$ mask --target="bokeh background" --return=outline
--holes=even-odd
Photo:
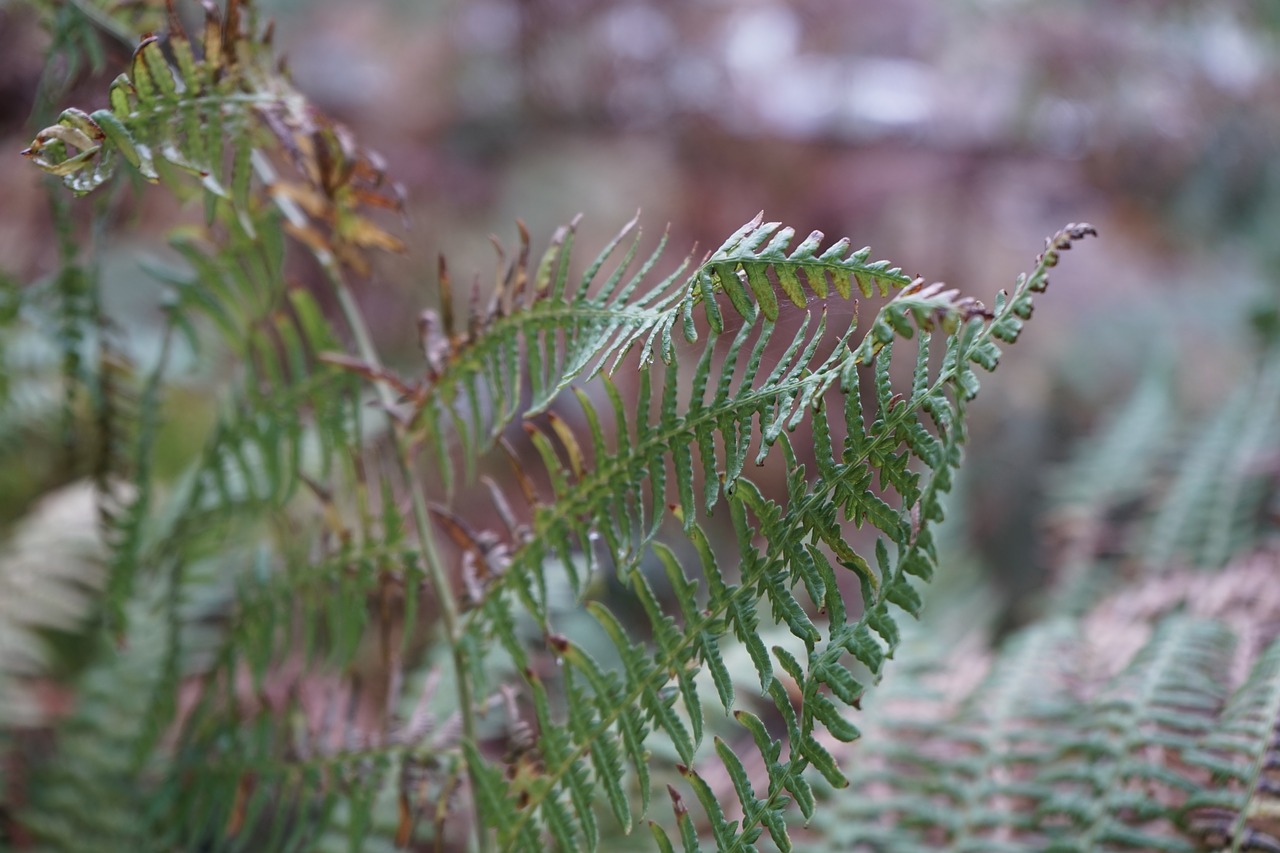
[[[975,415],[964,496],[974,546],[1007,592],[1011,622],[1046,574],[1040,515],[1053,465],[1151,369],[1171,370],[1190,413],[1210,408],[1247,368],[1258,338],[1275,328],[1280,247],[1280,9],[1276,1],[925,0],[718,0],[473,0],[469,2],[259,0],[277,20],[277,36],[299,86],[386,158],[389,172],[408,192],[407,255],[383,259],[360,295],[381,342],[410,370],[417,353],[415,315],[434,300],[436,256],[445,253],[457,278],[490,277],[495,266],[489,234],[513,244],[517,217],[527,223],[536,248],[575,213],[585,214],[579,245],[591,253],[638,209],[651,236],[669,225],[673,254],[713,246],[760,210],[800,231],[847,237],[912,272],[987,299],[1030,265],[1044,238],[1069,221],[1090,221],[1103,235],[1065,260],[1026,337],[987,384]],[[0,155],[0,273],[21,283],[57,268],[57,256],[40,174],[17,155],[38,128],[33,116],[48,39],[23,3],[0,3]],[[103,267],[107,289],[142,347],[156,324],[155,289],[137,267],[137,247],[163,253],[163,234],[182,214],[144,193],[130,208]],[[68,102],[96,108],[123,53],[101,78],[77,69]]]

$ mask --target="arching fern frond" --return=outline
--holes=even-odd
[[[1000,353],[995,339],[1014,339],[1059,252],[1091,230],[1075,225],[1054,238],[1035,271],[998,300],[994,315],[952,292],[902,279],[903,290],[881,310],[859,342],[850,327],[828,342],[823,318],[772,346],[775,327],[765,312],[762,281],[775,255],[814,281],[838,268],[854,280],[899,274],[838,252],[784,256],[785,231],[764,254],[755,251],[778,227],[752,222],[690,276],[643,336],[628,331],[640,369],[638,402],[630,406],[609,376],[601,379],[605,416],[587,389],[577,391],[581,418],[558,413],[528,418],[525,427],[551,489],[549,498],[539,498],[532,474],[520,473],[523,521],[504,498],[495,508],[510,524],[504,549],[482,549],[474,536],[456,537],[483,570],[461,640],[479,684],[495,642],[525,679],[539,768],[531,774],[499,769],[468,744],[467,759],[483,816],[504,849],[536,849],[546,833],[562,848],[595,847],[599,838],[594,805],[601,794],[624,828],[637,820],[618,778],[629,767],[646,799],[651,770],[643,744],[652,731],[670,739],[720,850],[748,849],[765,830],[787,850],[784,806],[793,799],[807,816],[815,804],[806,771],[812,768],[834,784],[845,784],[838,764],[816,735],[827,730],[843,741],[858,737],[842,710],[858,703],[864,677],[876,678],[899,641],[895,611],[917,614],[921,601],[909,578],[930,578],[936,556],[931,534],[963,442],[963,405],[978,389],[972,364],[993,368]],[[719,750],[738,786],[743,820],[730,823],[692,765],[703,734],[703,697],[693,676],[704,667],[711,674],[717,701],[753,733],[770,769],[765,788],[754,794],[731,751]],[[561,566],[576,594],[585,595],[592,572],[614,571],[646,613],[650,646],[642,645],[603,604],[587,602],[607,645],[595,651],[560,633],[547,603],[547,575]],[[786,723],[790,755],[736,699],[723,662],[722,645],[745,644],[763,690]],[[762,463],[777,446],[789,473],[784,498],[772,498],[743,474],[748,457]],[[561,667],[554,683],[536,673],[516,626],[530,617]],[[920,330],[913,381],[899,393],[890,377],[893,338]],[[726,504],[737,551],[730,561],[716,554],[701,521],[720,504]],[[693,353],[692,381],[680,370],[689,357],[669,332],[681,320],[688,343],[697,341],[691,311],[699,304],[712,331]],[[803,657],[760,643],[760,627],[768,622],[783,624],[807,649]],[[799,463],[787,433],[803,424],[810,428],[816,458],[812,473]],[[862,556],[848,541],[847,522],[874,529],[873,557]],[[679,546],[658,541],[669,512],[688,539]],[[845,602],[838,566],[861,592],[861,614]],[[861,368],[872,368],[872,408],[864,412],[861,388]],[[740,327],[727,332],[722,311],[742,312]],[[661,602],[656,577],[676,600],[671,610]],[[945,349],[935,369],[929,352],[937,336]],[[722,338],[728,348],[715,368]],[[666,362],[650,366],[650,352]]]
[[[802,278],[814,298],[852,298],[854,284],[865,296],[899,290],[891,306],[878,315],[858,357],[865,362],[897,335],[910,336],[913,323],[930,330],[938,321],[951,333],[962,320],[983,312],[981,304],[937,285],[924,286],[885,261],[869,261],[869,248],[851,252],[845,239],[818,253],[824,235],[815,231],[788,253],[795,231],[764,221],[762,213],[739,229],[690,273],[688,260],[656,284],[645,281],[658,262],[666,239],[631,273],[638,256],[639,239],[635,220],[627,224],[580,276],[570,282],[570,258],[577,222],[558,231],[530,277],[528,234],[522,231],[519,255],[496,283],[485,309],[474,305],[465,316],[458,310],[447,270],[441,262],[441,311],[424,315],[421,332],[428,365],[426,377],[412,392],[414,422],[421,426],[441,470],[451,482],[453,466],[445,428],[451,422],[463,445],[463,457],[469,471],[474,459],[517,415],[541,412],[573,382],[586,382],[602,370],[615,370],[624,355],[637,345],[642,369],[656,357],[671,362],[679,333],[692,343],[698,339],[695,309],[700,305],[713,335],[724,333],[724,319],[715,294],[726,294],[735,312],[753,319],[761,312],[770,324],[778,317],[776,286],[803,308],[805,300]],[[826,387],[812,381],[803,396],[811,399]],[[979,359],[992,352],[984,346]],[[608,277],[597,280],[608,265]]]

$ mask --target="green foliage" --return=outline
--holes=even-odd
[[[626,828],[636,819],[621,790],[604,781],[630,767],[643,794],[650,786],[644,739],[655,729],[669,739],[696,795],[704,790],[692,762],[703,735],[703,695],[695,673],[709,671],[719,705],[761,736],[757,745],[771,765],[762,798],[740,778],[742,822],[726,821],[716,800],[699,796],[719,848],[751,845],[764,829],[785,849],[784,806],[793,799],[809,815],[813,798],[803,772],[810,766],[836,785],[844,778],[814,732],[826,730],[851,740],[858,732],[843,716],[865,689],[845,663],[850,656],[874,679],[899,642],[895,611],[918,614],[920,600],[910,578],[929,579],[936,560],[931,531],[959,458],[964,402],[978,388],[971,363],[998,358],[995,335],[1017,336],[1016,312],[1023,311],[1059,252],[1084,230],[1056,236],[1036,271],[985,321],[974,302],[909,282],[856,344],[845,329],[828,352],[820,351],[825,323],[802,324],[769,374],[759,368],[774,328],[741,280],[766,280],[767,264],[785,263],[810,276],[814,292],[826,292],[820,275],[831,270],[866,284],[903,277],[882,265],[864,266],[865,252],[848,257],[840,246],[810,264],[818,234],[788,257],[789,232],[781,232],[765,252],[756,252],[780,227],[755,221],[732,237],[670,297],[666,282],[637,301],[660,306],[647,330],[637,322],[625,328],[630,340],[658,341],[665,368],[640,374],[638,414],[630,417],[619,390],[605,379],[615,439],[608,443],[599,413],[587,393],[578,394],[588,435],[579,437],[561,416],[527,426],[551,484],[551,500],[534,499],[529,522],[512,530],[501,564],[476,581],[480,593],[465,621],[462,641],[474,660],[497,639],[532,695],[540,770],[533,780],[485,766],[476,752],[468,754],[485,810],[497,820],[501,848],[533,845],[541,828],[566,848],[595,845],[594,789],[602,787],[616,818]],[[589,576],[580,572],[578,554],[594,557],[598,535],[619,579],[642,603],[654,647],[646,651],[605,606],[588,603],[621,666],[610,672],[583,646],[557,632],[544,590],[549,569],[560,563],[575,594],[584,595]],[[747,647],[760,684],[787,723],[791,754],[784,759],[755,716],[737,702],[720,647],[731,638]],[[560,667],[568,726],[553,718],[550,700],[516,631],[518,612],[531,616]],[[921,331],[911,386],[899,394],[889,378],[892,338],[908,319],[941,332],[945,348],[938,371],[931,371],[929,348],[937,332]],[[760,464],[777,443],[790,472],[785,502],[772,500],[742,474],[753,443]],[[726,576],[697,519],[726,503],[736,542],[737,577]],[[678,321],[693,339],[692,306],[701,304],[710,333],[697,350],[689,397],[680,395],[682,350],[669,330]],[[673,512],[692,548],[692,560],[682,563],[674,549],[659,542],[667,495],[668,459],[675,474]],[[816,452],[812,479],[797,461],[786,434],[808,419]],[[782,623],[805,647],[802,658],[759,641],[761,624]],[[847,543],[841,520],[875,528],[874,566]],[[663,608],[643,564],[651,552],[675,601],[675,615]],[[862,596],[861,616],[851,617],[837,576],[849,569]],[[746,311],[736,332],[726,332],[717,291],[736,292],[724,301]],[[874,408],[863,411],[858,368],[873,360]],[[712,368],[718,339],[730,341],[719,370]],[[801,695],[797,712],[775,666]],[[830,411],[840,412],[841,440],[832,438]],[[581,300],[556,285],[547,299]],[[593,352],[613,352],[609,330]],[[487,555],[475,544],[472,564],[484,566]],[[642,368],[651,358],[648,344],[638,355]],[[809,614],[824,612],[821,629]],[[939,433],[925,429],[926,412]]]
[[[1005,642],[992,661],[964,660],[950,650],[935,648],[922,656],[932,666],[896,671],[868,706],[867,738],[840,756],[858,769],[851,775],[855,796],[841,795],[819,809],[812,825],[829,849],[890,851],[932,848],[961,851],[1272,849],[1275,840],[1266,818],[1272,799],[1265,769],[1279,709],[1275,695],[1275,640],[1256,646],[1276,608],[1244,602],[1274,568],[1255,564],[1217,575],[1169,574],[1116,594],[1085,617],[1046,619]]]
[[[1193,440],[1160,509],[1153,518],[1148,558],[1156,567],[1180,563],[1205,567],[1221,567],[1233,556],[1255,544],[1256,520],[1267,492],[1265,472],[1259,470],[1259,460],[1274,449],[1272,428],[1280,411],[1280,357],[1273,353],[1264,358],[1259,375],[1238,387]]]

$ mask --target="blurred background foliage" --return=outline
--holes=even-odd
[[[435,256],[445,251],[456,276],[492,275],[491,233],[511,243],[520,216],[540,246],[556,226],[583,212],[582,245],[601,245],[639,206],[649,227],[669,222],[676,252],[712,245],[759,209],[798,228],[849,236],[906,268],[979,296],[1008,283],[1041,238],[1067,220],[1091,220],[1104,236],[1060,272],[1020,356],[988,383],[986,404],[976,409],[967,473],[969,537],[1010,602],[1009,625],[1043,583],[1049,558],[1039,545],[1047,475],[1078,438],[1132,393],[1151,364],[1165,363],[1182,406],[1195,414],[1221,402],[1263,338],[1278,334],[1276,281],[1280,281],[1280,15],[1274,2],[1036,2],[1032,0],[731,2],[520,0],[338,2],[263,0],[299,87],[386,158],[389,173],[408,189],[410,252],[381,262],[360,297],[384,350],[412,370],[419,361],[414,314],[434,302]],[[18,152],[46,118],[68,103],[97,104],[128,52],[109,38],[93,45],[88,62],[43,64],[51,41],[75,35],[41,29],[39,4],[0,3],[0,150]],[[48,418],[61,401],[39,399],[40,371],[57,371],[56,356],[32,344],[1,379],[23,413],[0,427],[0,526],[12,523],[54,485],[82,475],[62,457]],[[180,216],[158,192],[113,200],[116,229],[101,258],[104,294],[140,364],[156,343],[158,286],[139,268],[137,249],[164,256],[163,234]],[[38,171],[13,155],[0,158],[0,286],[11,289],[59,269],[59,247]],[[181,460],[197,447],[212,416],[196,386],[170,411],[161,456]],[[134,4],[138,30],[149,29],[147,4]]]

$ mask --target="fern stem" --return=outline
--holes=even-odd
[[[445,634],[450,647],[464,740],[477,744],[474,704],[462,642],[462,630],[459,607],[437,546],[429,517],[422,486],[409,464],[410,453],[403,426],[392,414],[396,402],[390,389],[382,383],[374,383],[394,445],[397,466],[410,495],[416,533],[418,537],[430,585],[438,603]],[[382,363],[363,316],[336,258],[328,252],[315,248],[312,253],[322,268],[339,302],[340,309],[352,334],[358,355],[375,372],[382,371]],[[482,828],[477,804],[469,827],[468,850],[490,853],[489,837]],[[296,225],[306,225],[306,217],[286,195],[272,194],[273,201],[284,216]],[[250,156],[253,167],[265,186],[276,186],[277,179],[270,162],[255,149]]]
[[[459,608],[434,537],[421,484],[409,465],[409,450],[403,427],[392,414],[395,400],[390,389],[384,383],[374,383],[394,442],[396,460],[411,497],[415,527],[421,547],[429,581],[437,599],[445,632],[450,646],[464,738],[473,744],[477,742],[473,701],[461,639]],[[383,367],[359,307],[336,262],[331,259],[322,265],[339,301],[341,310],[353,335],[359,356],[377,372]],[[481,830],[478,810],[471,823],[468,849],[488,853],[487,834]]]
[[[459,608],[441,558],[420,484],[408,463],[410,453],[402,424],[391,414],[396,403],[389,388],[382,383],[374,382],[396,453],[396,462],[411,499],[413,508],[413,524],[422,552],[431,589],[440,608],[440,616],[453,658],[454,687],[457,691],[463,739],[476,744],[475,708],[467,675],[466,655],[462,648],[462,627]],[[312,253],[328,280],[356,344],[356,352],[373,370],[381,370],[381,360],[360,308],[333,254],[315,249]],[[270,161],[257,150],[251,152],[252,167],[266,187],[274,186],[278,181]],[[468,832],[467,849],[490,853],[489,836],[480,829],[479,815],[475,815]],[[276,209],[295,224],[306,224],[306,218],[288,196],[272,193]]]

